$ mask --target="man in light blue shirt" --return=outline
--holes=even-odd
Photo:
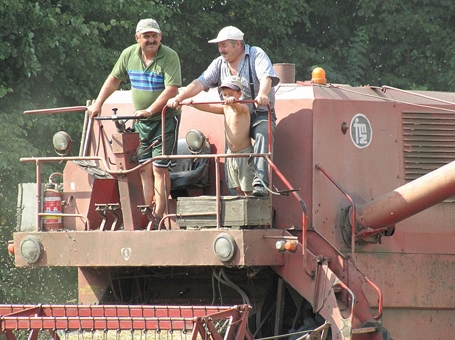
[[[209,41],[209,43],[216,43],[220,54],[198,78],[194,80],[180,93],[175,97],[169,100],[167,105],[175,109],[182,100],[193,97],[203,90],[207,91],[211,88],[218,87],[228,76],[240,76],[242,83],[243,100],[255,99],[258,105],[249,104],[251,118],[250,131],[250,137],[254,139],[254,153],[268,153],[268,104],[272,110],[272,135],[276,126],[276,119],[274,110],[275,94],[274,87],[279,83],[279,79],[267,54],[260,47],[245,45],[243,32],[233,26],[227,26],[221,30],[216,38]],[[269,182],[268,165],[266,160],[258,156],[255,160],[255,169],[256,173],[253,183],[254,188],[253,195],[258,196],[267,196],[268,192],[264,186],[268,186]]]

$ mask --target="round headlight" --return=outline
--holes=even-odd
[[[214,242],[214,252],[217,257],[222,261],[224,262],[229,261],[234,257],[236,249],[236,244],[234,239],[230,234],[224,233],[220,233],[216,238]]]
[[[205,141],[205,137],[200,131],[196,130],[189,130],[186,136],[186,142],[190,151],[194,153],[200,153],[203,149]]]
[[[54,149],[58,155],[64,156],[68,154],[71,150],[72,141],[70,136],[66,132],[62,131],[58,131],[60,132],[55,133],[53,137],[53,143]]]
[[[42,247],[41,243],[36,237],[29,235],[28,235],[21,240],[20,245],[20,254],[24,259],[27,263],[32,264],[36,262],[37,262],[40,257],[42,251]]]

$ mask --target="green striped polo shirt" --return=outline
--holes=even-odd
[[[141,56],[141,49],[139,44],[135,44],[125,49],[121,54],[110,75],[123,81],[130,81],[131,85],[133,103],[136,110],[142,110],[148,108],[164,90],[166,86],[176,86],[180,87],[182,85],[180,61],[176,52],[162,43],[153,61],[147,68],[142,61]],[[172,108],[166,108],[166,117],[171,117],[180,113],[180,111]],[[161,119],[161,114],[155,114],[148,120],[153,121]]]

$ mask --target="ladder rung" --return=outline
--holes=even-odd
[[[352,334],[362,334],[373,333],[378,331],[377,327],[365,327],[361,328],[357,328],[352,330]]]

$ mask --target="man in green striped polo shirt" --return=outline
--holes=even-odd
[[[118,87],[122,81],[130,81],[131,85],[132,98],[135,109],[135,116],[143,117],[134,123],[134,128],[139,134],[141,144],[138,153],[139,162],[144,162],[153,157],[174,154],[176,150],[179,123],[181,111],[179,109],[171,108],[166,109],[165,134],[165,149],[163,154],[161,138],[161,117],[162,111],[168,100],[178,94],[178,88],[182,85],[180,60],[176,52],[161,43],[162,33],[157,22],[152,19],[141,19],[137,25],[135,37],[137,43],[123,50],[111,73],[103,85],[95,102],[89,109],[93,117],[100,114],[103,103]],[[158,160],[141,168],[141,176],[144,193],[145,204],[151,206],[155,201],[155,226],[164,215],[167,198],[171,187],[169,172],[170,160]]]

